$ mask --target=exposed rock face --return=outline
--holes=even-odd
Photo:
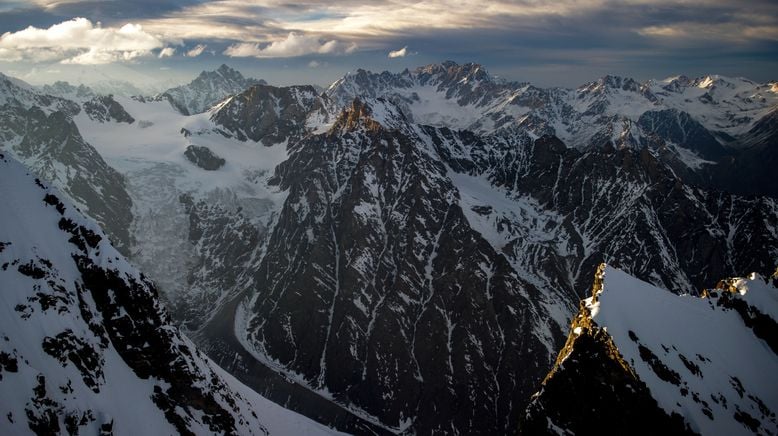
[[[263,80],[248,78],[243,77],[239,72],[225,65],[221,65],[217,70],[209,72],[204,71],[189,84],[169,89],[155,98],[159,100],[168,100],[174,108],[185,115],[190,115],[205,112],[230,95],[238,93],[255,84],[265,84]]]
[[[726,150],[712,134],[686,112],[675,109],[667,109],[644,112],[637,121],[639,127],[646,133],[656,135],[669,142],[676,144],[682,144],[684,148],[691,150],[706,159],[713,160],[719,159],[727,154]]]
[[[0,429],[3,434],[96,434],[100,433],[207,434],[329,433],[326,429],[275,406],[228,377],[170,323],[169,317],[159,302],[155,286],[136,270],[111,246],[97,225],[83,217],[72,205],[27,172],[23,166],[0,153],[0,198],[4,205],[0,220],[0,283],[2,290],[0,309]]]
[[[520,424],[521,434],[576,434],[594,428],[602,428],[614,433],[659,434],[677,434],[723,432],[730,434],[772,434],[778,428],[774,410],[778,403],[771,390],[775,385],[774,367],[778,366],[777,348],[765,349],[763,340],[773,347],[775,329],[778,289],[760,277],[729,279],[721,283],[719,289],[706,291],[703,298],[689,296],[675,297],[603,264],[598,270],[593,287],[593,296],[581,303],[580,311],[571,324],[571,331],[554,367],[544,381],[542,389],[533,398]]]
[[[212,152],[207,146],[188,145],[185,151],[184,155],[195,165],[205,170],[212,171],[218,170],[220,168],[224,165],[226,161]]]
[[[106,96],[97,96],[83,103],[83,108],[91,120],[102,122],[108,122],[112,121],[131,124],[136,120],[130,115],[126,111],[119,103],[115,101],[111,95]]]
[[[327,109],[330,103],[324,98],[319,96],[312,86],[275,87],[266,85],[254,85],[243,92],[227,100],[214,112],[212,119],[220,128],[221,133],[228,136],[233,136],[242,141],[250,140],[268,145],[276,144],[286,141],[290,143],[296,142],[316,126],[311,124],[326,122],[329,115]]]
[[[510,404],[531,386],[546,364],[535,360],[535,352],[553,344],[555,337],[536,337],[531,326],[547,316],[533,301],[538,290],[515,275],[506,261],[469,224],[456,200],[456,189],[445,176],[445,167],[434,160],[409,137],[382,127],[355,106],[364,117],[343,116],[345,129],[306,139],[277,171],[279,185],[290,192],[254,280],[259,285],[239,308],[238,327],[245,337],[239,339],[256,351],[282,363],[287,371],[302,374],[308,387],[335,392],[335,398],[376,417],[376,421],[387,428],[404,429],[412,422],[416,431],[505,431],[515,419]],[[524,332],[524,336],[504,332]]]

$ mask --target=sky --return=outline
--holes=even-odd
[[[575,87],[609,73],[643,80],[684,74],[692,77],[714,74],[745,77],[764,82],[778,79],[778,0],[705,1],[697,0],[518,0],[514,1],[454,0],[347,0],[343,1],[287,0],[0,0],[0,71],[35,84],[49,83],[59,79],[86,83],[99,80],[127,80],[139,86],[160,87],[190,80],[203,70],[212,70],[225,63],[248,75],[279,85],[310,83],[323,86],[356,69],[400,71],[446,60],[481,63],[493,75],[543,86]]]

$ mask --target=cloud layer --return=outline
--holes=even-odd
[[[312,54],[327,54],[350,53],[357,49],[356,44],[344,44],[335,40],[323,40],[317,37],[299,34],[291,31],[285,38],[262,45],[255,43],[239,43],[229,46],[224,52],[225,55],[232,57],[279,58],[302,56]]]
[[[125,62],[145,58],[150,61],[172,52],[163,48],[176,47],[175,58],[198,57],[207,49],[217,57],[262,58],[264,65],[306,66],[315,55],[320,71],[360,67],[379,69],[394,65],[405,66],[448,59],[482,62],[498,73],[522,80],[551,80],[554,84],[579,82],[579,77],[591,78],[607,73],[647,76],[684,73],[689,74],[715,72],[765,78],[778,68],[778,2],[772,0],[497,0],[486,2],[479,0],[343,0],[336,2],[313,0],[127,0],[107,2],[89,0],[0,0],[0,29],[12,30],[0,38],[0,60],[51,61],[89,63]],[[116,37],[128,22],[131,46],[120,49],[104,42],[102,38]],[[78,28],[65,44],[52,28]],[[85,23],[77,19],[63,22],[63,17],[86,16]],[[38,37],[33,30],[47,34],[38,46]],[[326,57],[347,55],[332,63]],[[33,23],[38,29],[22,28]],[[102,37],[83,36],[90,32]],[[171,62],[169,57],[156,62]]]
[[[202,54],[207,46],[208,45],[202,44],[198,44],[198,45],[187,51],[185,55],[188,57],[196,57]]]
[[[43,29],[30,26],[26,29],[15,32],[7,32],[0,36],[0,60],[11,61],[25,60],[34,62],[47,61],[57,61],[67,64],[102,64],[120,61],[125,61],[152,54],[153,50],[163,48],[164,44],[162,40],[144,31],[139,24],[126,24],[117,28],[103,28],[100,23],[94,24],[86,18],[76,18]],[[168,47],[160,52],[160,58],[173,54]]]

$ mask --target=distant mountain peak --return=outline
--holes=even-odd
[[[448,60],[438,64],[431,64],[418,68],[413,72],[417,75],[432,75],[437,76],[443,79],[465,82],[473,81],[478,82],[483,81],[488,82],[492,80],[491,76],[481,64],[467,62],[469,63],[459,64],[453,61]]]
[[[239,93],[253,85],[260,84],[266,84],[265,80],[244,77],[241,73],[223,63],[219,68],[213,71],[203,71],[193,80],[188,84],[169,89],[158,96],[157,99],[166,99],[181,113],[187,115],[205,112],[230,95]]]
[[[626,91],[639,92],[641,88],[641,84],[632,78],[618,75],[605,75],[596,80],[597,81],[590,82],[580,87],[579,90],[592,92],[601,91],[605,91],[615,89],[620,89]]]
[[[239,74],[240,74],[238,71],[232,68],[226,64],[222,64],[216,71],[221,72],[235,72]]]

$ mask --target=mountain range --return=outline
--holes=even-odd
[[[778,260],[778,185],[774,181],[778,84],[715,76],[642,82],[610,75],[575,89],[545,88],[493,78],[481,65],[446,62],[399,73],[358,71],[346,75],[322,92],[311,86],[274,87],[224,66],[156,96],[121,97],[61,83],[40,89],[6,76],[0,77],[0,147],[57,188],[103,228],[113,244],[156,284],[174,322],[216,363],[263,396],[341,430],[358,433],[512,433],[521,428],[580,432],[589,422],[560,397],[568,386],[581,386],[579,400],[586,403],[592,369],[604,365],[621,385],[644,419],[682,431],[709,433],[705,409],[734,433],[774,431],[775,399],[739,372],[730,372],[756,400],[743,403],[716,385],[703,392],[676,363],[682,353],[688,361],[696,345],[653,335],[650,320],[630,330],[639,340],[623,341],[619,332],[597,333],[614,318],[593,315],[603,277],[618,276],[612,294],[650,287],[662,305],[678,306],[679,316],[699,310],[698,296],[722,279],[754,272],[770,277]],[[675,408],[665,386],[651,378],[660,363],[674,370],[690,398],[722,395],[734,410],[721,406]],[[709,301],[740,301],[738,293],[706,292]],[[720,328],[737,324],[723,303]],[[605,394],[599,404],[601,413],[622,398]],[[745,321],[742,335],[756,335],[754,349],[765,340]],[[738,350],[735,343],[714,360],[718,366]],[[759,358],[767,366],[775,364],[775,350]],[[754,285],[756,294],[775,298],[774,291]],[[776,320],[770,307],[754,317]],[[568,333],[571,328],[589,328],[586,334]],[[564,356],[583,356],[570,365]]]

